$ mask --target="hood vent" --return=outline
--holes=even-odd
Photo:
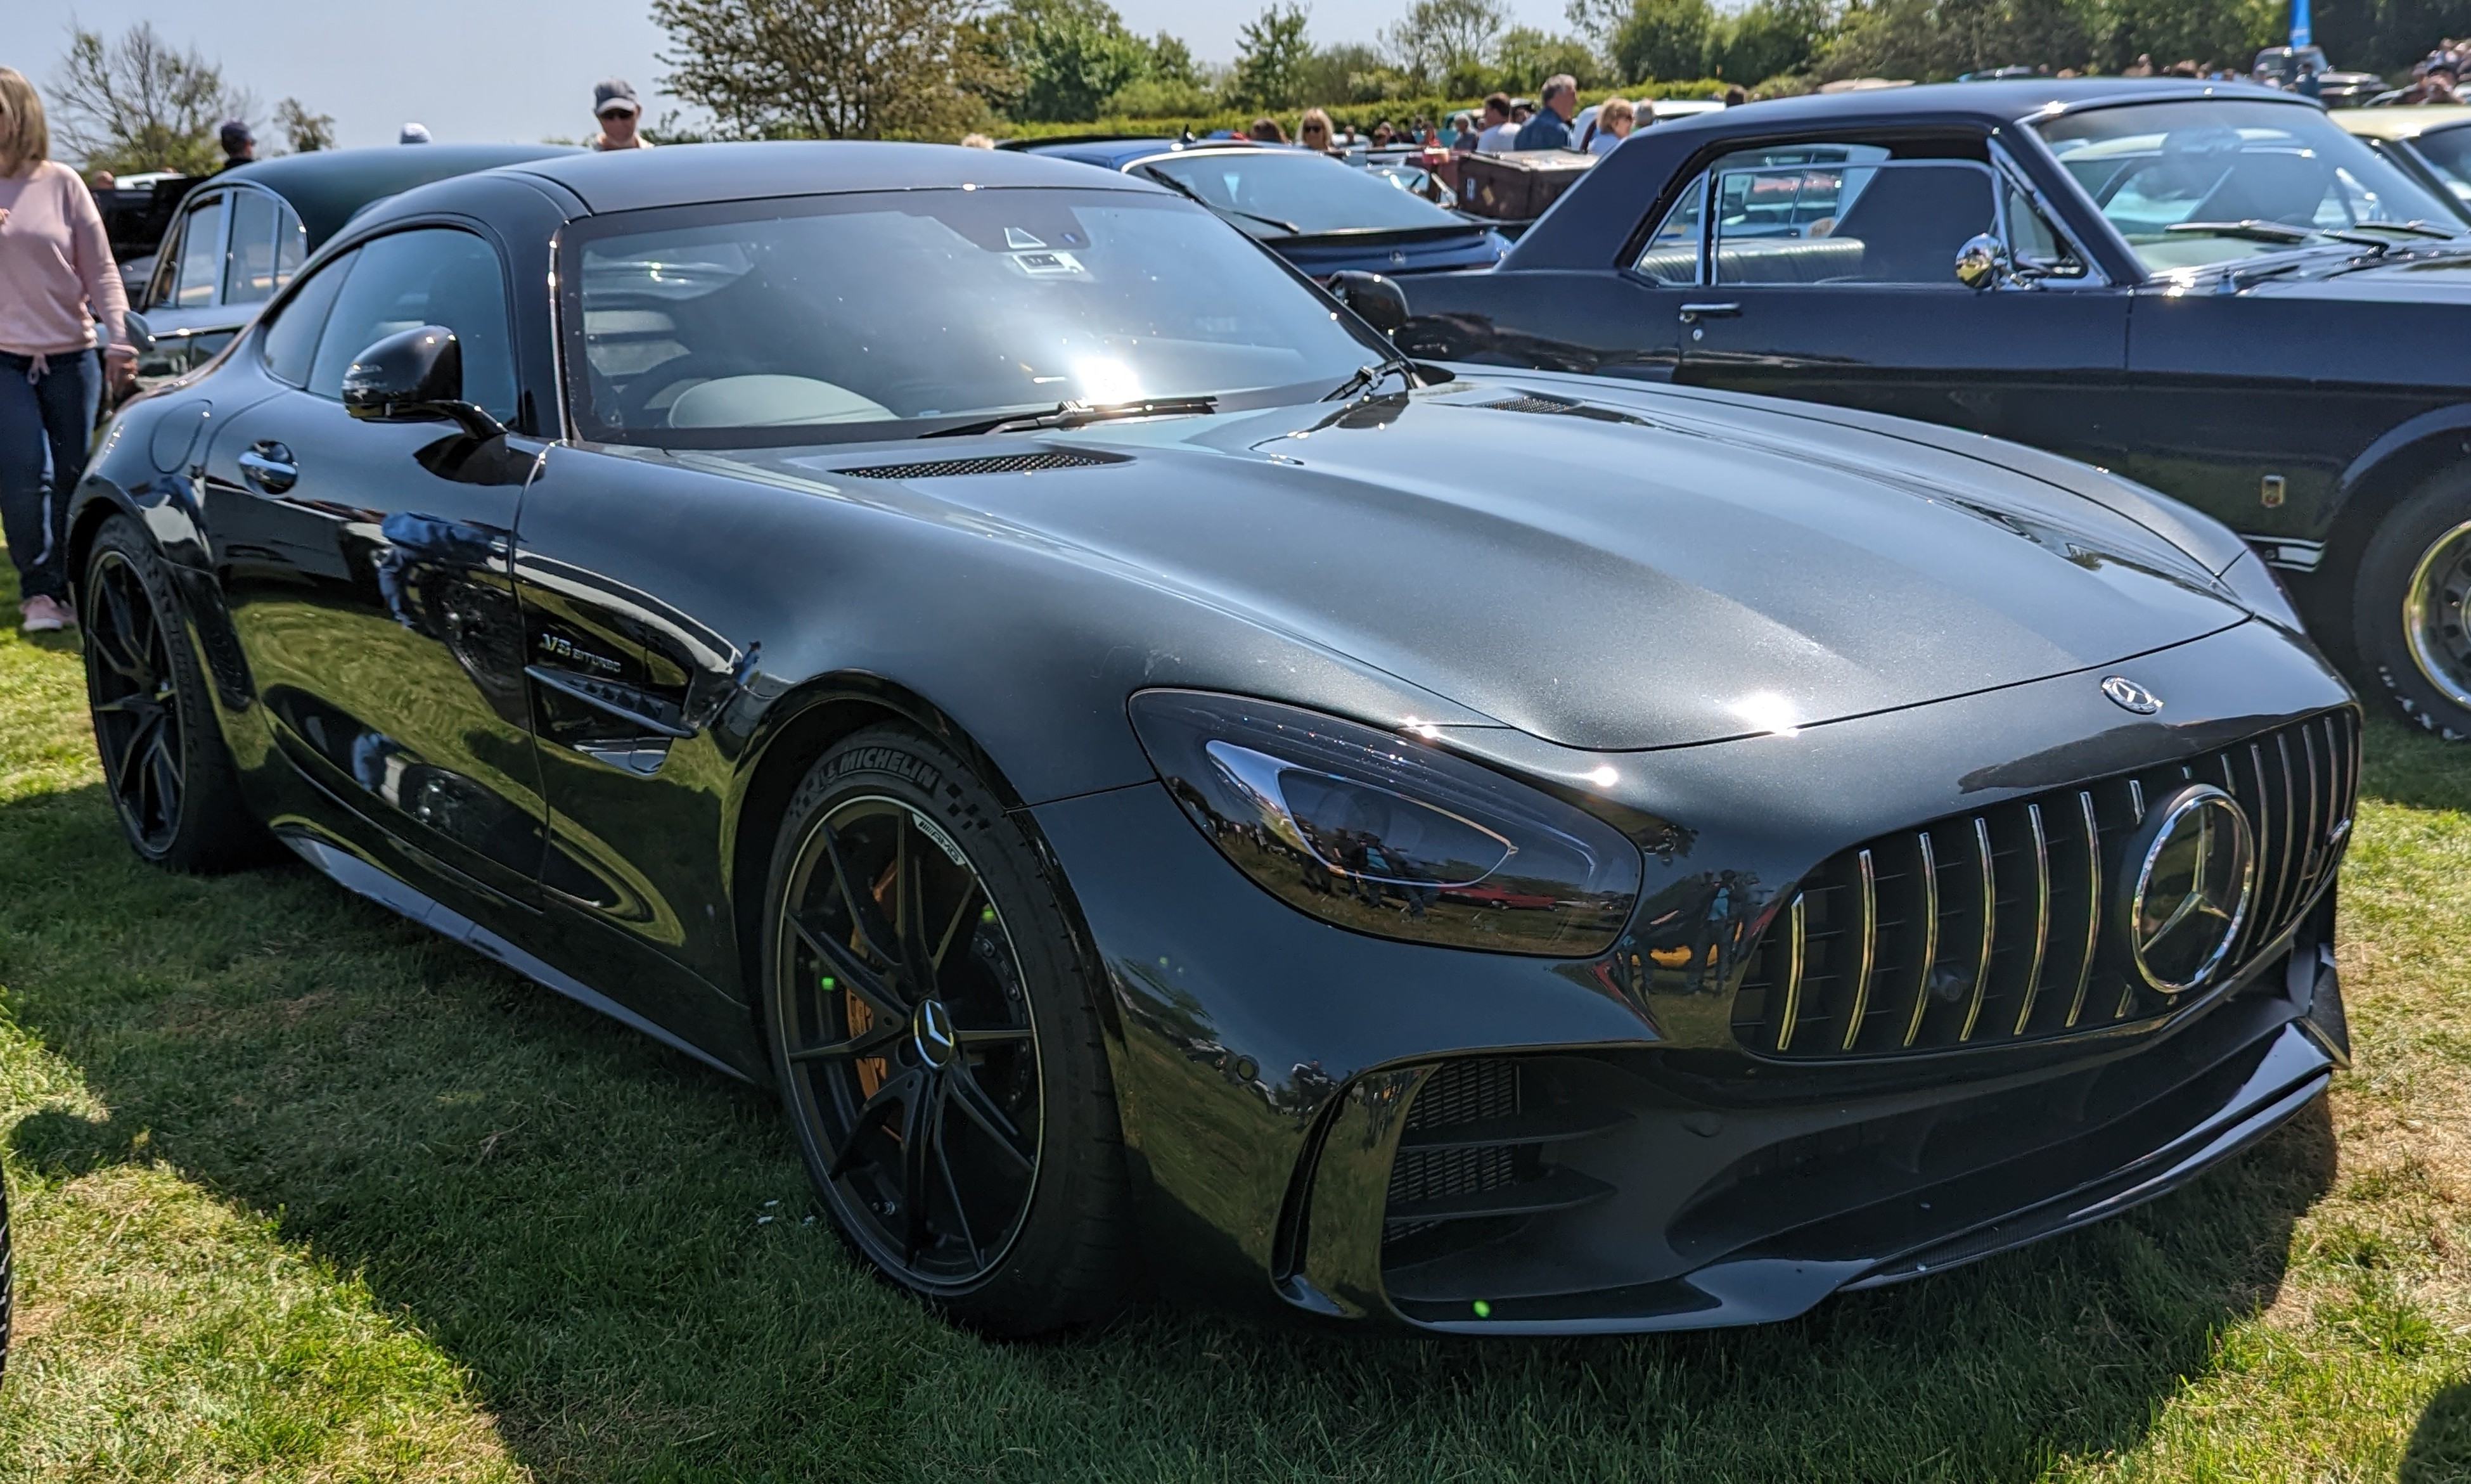
[[[1483,410],[1537,414],[1578,416],[1599,421],[1644,426],[1649,425],[1647,419],[1611,409],[1594,406],[1576,400],[1530,391],[1499,401],[1476,404]]]
[[[1030,472],[1118,463],[1132,461],[1125,456],[1046,449],[1016,454],[844,468],[831,471],[839,475],[886,480],[907,480]]]

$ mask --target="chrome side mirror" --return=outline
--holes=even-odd
[[[1998,239],[1989,234],[1979,234],[1966,241],[1959,250],[1954,263],[1954,276],[1965,287],[1978,292],[1996,288],[2012,278],[2008,252]]]
[[[341,394],[347,412],[356,419],[386,422],[451,420],[476,438],[490,438],[507,431],[484,411],[463,399],[459,343],[452,330],[432,323],[385,338],[359,352],[342,376]]]

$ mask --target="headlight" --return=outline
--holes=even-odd
[[[2304,626],[2279,578],[2252,547],[2245,552],[2220,574],[2220,578],[2252,612],[2294,632],[2301,632]]]
[[[1381,936],[1459,948],[1541,955],[1585,956],[1611,947],[1636,902],[1643,871],[1640,850],[1612,825],[1568,804],[1478,765],[1369,727],[1274,703],[1189,691],[1149,691],[1133,696],[1129,711],[1137,734],[1173,796],[1222,854],[1254,882],[1291,906],[1334,925]]]

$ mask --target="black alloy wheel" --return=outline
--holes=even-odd
[[[178,600],[163,562],[143,530],[126,516],[113,516],[98,533],[81,581],[81,614],[91,720],[107,785],[126,836],[141,858],[178,870],[206,873],[253,864],[271,855],[271,838],[242,803],[237,777],[209,700],[202,670],[180,618]]]
[[[882,1273],[967,1321],[1001,1333],[1033,1332],[1103,1316],[1120,1299],[1123,1183],[1119,1137],[1087,973],[1039,854],[965,764],[918,733],[874,728],[826,754],[792,801],[773,868],[767,1034],[788,1110],[812,1175],[845,1238]]]

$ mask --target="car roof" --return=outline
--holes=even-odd
[[[1067,158],[1119,171],[1133,164],[1164,153],[1257,153],[1266,150],[1298,153],[1295,148],[1242,139],[1196,139],[1188,141],[1169,136],[1094,136],[1049,140],[1008,141],[1002,148],[1011,152]]]
[[[2009,123],[2045,110],[2065,110],[2116,103],[2172,101],[2213,96],[2318,107],[2313,100],[2244,81],[2207,82],[2199,80],[2098,78],[2063,80],[2037,78],[1858,89],[1760,102],[1659,123],[1657,131],[1706,129],[1763,133],[1770,127],[1798,128],[1803,123],[1892,123],[1986,118]]]
[[[2347,130],[2355,134],[2385,139],[2408,139],[2435,130],[2471,121],[2471,105],[2424,105],[2338,110],[2332,115]]]
[[[583,153],[571,147],[508,144],[435,144],[424,146],[373,147],[295,153],[238,166],[199,182],[199,189],[237,181],[254,182],[282,196],[300,218],[313,251],[369,202],[434,181],[504,166]]]
[[[516,172],[548,178],[570,192],[595,214],[700,203],[849,192],[975,187],[1093,187],[1141,190],[1162,189],[1120,176],[1105,180],[1083,163],[1035,153],[980,150],[942,144],[868,141],[766,141],[669,146],[654,150],[575,154],[531,162]]]

